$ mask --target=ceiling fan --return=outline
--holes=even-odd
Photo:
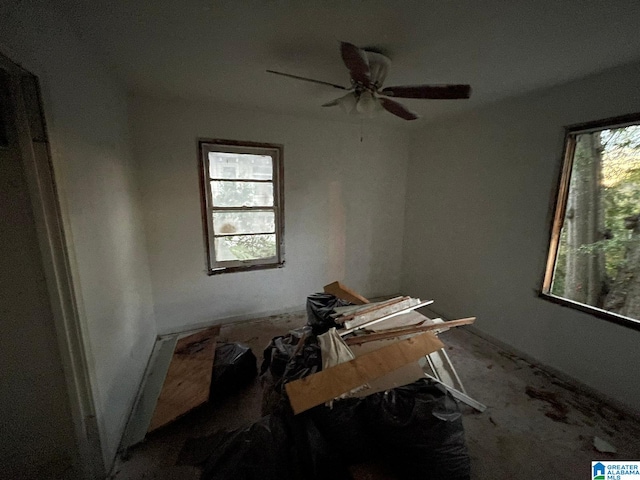
[[[340,106],[348,113],[358,113],[371,115],[377,111],[383,109],[405,120],[414,120],[419,118],[417,114],[411,111],[401,104],[390,98],[433,99],[466,99],[470,97],[471,89],[470,85],[462,84],[432,85],[415,85],[382,87],[391,63],[390,59],[381,53],[372,50],[362,49],[348,42],[341,42],[341,55],[343,61],[350,73],[351,81],[351,87],[345,87],[341,85],[271,70],[266,72],[310,82],[330,86],[337,89],[348,91],[346,95],[322,105],[323,107]]]

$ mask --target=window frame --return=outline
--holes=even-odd
[[[203,233],[205,248],[206,271],[208,275],[276,268],[281,268],[285,265],[284,256],[284,192],[283,145],[278,144],[231,140],[202,138],[197,141],[198,147],[201,210],[203,226]],[[210,177],[208,154],[211,152],[270,155],[272,159],[273,174],[271,182],[273,186],[273,207],[266,207],[273,210],[275,218],[276,252],[275,257],[247,260],[215,261],[215,236],[212,213],[221,207],[216,208],[213,204],[210,182],[214,180]],[[265,210],[265,206],[254,206],[250,207],[242,207],[243,211],[260,210]],[[256,180],[263,183],[265,180]]]
[[[587,313],[599,318],[636,330],[640,331],[640,320],[638,320],[552,294],[551,289],[562,229],[565,217],[574,158],[576,139],[577,135],[609,129],[621,128],[633,125],[640,125],[640,113],[635,113],[567,126],[564,129],[564,137],[563,152],[560,161],[560,167],[554,192],[555,196],[552,204],[547,256],[542,278],[542,286],[539,292],[539,297],[557,304]]]

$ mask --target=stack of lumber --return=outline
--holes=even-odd
[[[433,302],[430,301],[424,302],[417,298],[399,296],[385,301],[362,305],[339,307],[335,308],[334,321],[347,329],[353,331],[360,328],[371,327],[376,324],[386,321],[394,317],[407,314],[418,308],[423,307]]]
[[[342,397],[349,392],[359,392],[358,396],[367,395],[367,388],[369,393],[385,390],[413,382],[425,376],[418,359],[432,357],[432,369],[438,369],[433,362],[438,355],[443,355],[456,380],[460,381],[443,349],[444,345],[435,335],[449,328],[472,324],[476,319],[472,317],[445,322],[441,319],[430,319],[414,310],[434,303],[407,296],[400,296],[377,302],[372,302],[340,283],[335,282],[324,287],[324,291],[354,305],[334,307],[333,322],[343,328],[336,329],[337,341],[343,342],[345,349],[353,349],[345,361],[303,378],[286,383],[285,387],[293,410],[297,414],[328,401]],[[465,401],[475,402],[457,389],[452,380],[447,387]],[[480,411],[485,407],[476,402]],[[433,370],[437,378],[439,372]],[[459,387],[464,390],[460,382]]]
[[[371,302],[339,282],[335,282],[324,287],[325,293],[330,293],[353,304],[355,298],[359,302],[354,305],[336,307],[332,316],[336,324],[344,327],[338,332],[341,336],[345,337],[351,334],[362,334],[358,336],[353,336],[346,339],[346,344],[359,344],[367,341],[397,337],[429,331],[439,333],[453,327],[472,324],[476,317],[472,317],[446,322],[441,319],[430,319],[414,310],[433,304],[432,300],[427,301],[407,296],[397,296],[380,302]],[[373,332],[363,336],[362,332]]]

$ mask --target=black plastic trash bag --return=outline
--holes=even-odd
[[[263,352],[263,359],[260,370],[261,376],[268,370],[276,377],[280,377],[283,375],[286,365],[296,352],[301,339],[308,337],[311,333],[311,329],[308,325],[291,331],[286,335],[274,337],[270,342]]]
[[[201,479],[214,480],[223,480],[239,479],[247,480],[270,479],[277,480],[281,467],[287,464],[287,457],[291,452],[287,434],[282,422],[274,417],[265,417],[246,428],[230,432],[223,432],[210,437],[210,455],[205,464]]]
[[[232,432],[216,434],[200,440],[208,443],[211,454],[205,462],[201,480],[350,480],[346,465],[337,461],[330,445],[326,443],[311,421],[304,417],[282,416],[271,415],[263,418],[252,425]]]
[[[316,337],[311,334],[311,328],[307,326],[293,331],[286,335],[273,338],[265,350],[261,369],[263,393],[262,404],[262,416],[283,411],[291,411],[288,400],[284,393],[284,380],[289,381],[304,377],[322,370],[322,362],[320,348]]]
[[[331,294],[317,293],[307,297],[307,303],[306,307],[307,313],[307,325],[311,326],[315,335],[321,335],[333,327],[340,327],[335,322],[331,315],[336,307],[353,305],[349,302],[338,298]]]
[[[339,460],[351,463],[378,463],[383,465],[399,479],[408,480],[426,479],[451,480],[468,480],[470,476],[470,461],[465,441],[461,414],[455,401],[442,385],[427,379],[422,379],[412,384],[373,394],[361,399],[350,399],[335,401],[332,408],[320,406],[310,410],[309,414],[327,443],[334,446],[340,453]]]
[[[212,378],[210,392],[210,400],[219,400],[247,385],[257,376],[257,361],[255,356],[248,346],[238,343],[230,343],[221,345],[216,348],[212,374]]]
[[[376,443],[380,440],[371,436],[368,431],[363,406],[366,399],[356,398],[348,398],[333,402],[332,407],[320,406],[311,409],[308,413],[318,429],[328,443],[334,446],[340,455],[340,460],[352,464],[369,463],[375,456]]]
[[[440,384],[428,379],[423,379],[416,382],[366,397],[364,404],[364,413],[368,431],[372,438],[376,438],[380,449],[377,456],[393,469],[401,479],[427,479],[468,480],[470,476],[470,461],[465,442],[462,417],[457,404],[449,392]]]

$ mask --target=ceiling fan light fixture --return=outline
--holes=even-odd
[[[361,93],[357,101],[356,110],[360,113],[367,115],[371,115],[377,111],[377,106],[378,102],[371,92],[367,91]]]
[[[352,91],[346,95],[337,99],[336,102],[341,109],[346,113],[349,114],[353,113],[356,109],[357,99],[354,93]]]
[[[357,115],[361,117],[374,117],[378,112],[385,111],[405,120],[415,120],[420,117],[395,99],[416,99],[439,100],[468,99],[471,93],[471,87],[467,84],[426,84],[383,87],[391,62],[389,58],[376,49],[363,49],[347,42],[340,42],[340,47],[342,59],[350,74],[351,86],[347,87],[341,85],[328,82],[272,70],[266,72],[304,81],[328,86],[348,92],[343,97],[324,103],[322,107],[340,106],[341,110],[348,114]]]

